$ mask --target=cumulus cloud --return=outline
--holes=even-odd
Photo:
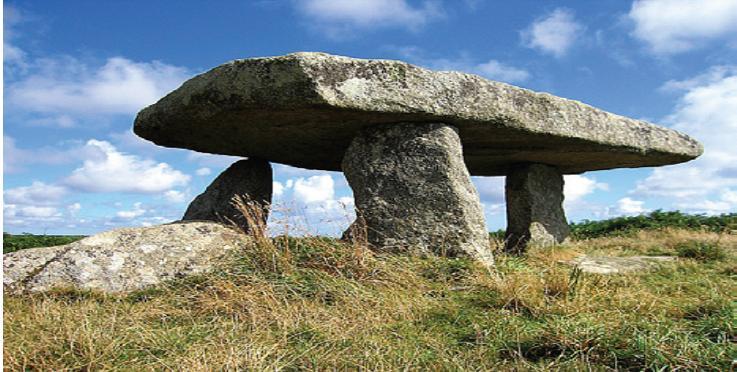
[[[29,186],[25,186],[8,189],[4,191],[3,213],[5,223],[12,225],[36,224],[38,226],[45,226],[50,223],[61,221],[63,215],[59,209],[59,205],[63,199],[67,194],[67,190],[59,186],[47,184],[42,182],[35,181]]]
[[[480,196],[481,201],[486,205],[490,205],[505,204],[505,177],[472,177],[472,180]]]
[[[72,171],[71,175],[63,180],[63,184],[74,189],[89,192],[120,192],[143,193],[156,193],[165,191],[177,186],[185,186],[191,177],[175,169],[166,163],[157,163],[152,160],[141,159],[137,156],[120,152],[112,145],[105,141],[89,140],[86,145],[92,155],[84,161],[82,166]]]
[[[737,88],[737,68],[720,66],[694,78],[678,82],[670,82],[665,85],[669,89],[682,89],[682,94],[674,112],[663,120],[665,124],[689,134],[703,143],[705,152],[700,158],[687,163],[655,169],[647,178],[638,182],[632,194],[640,196],[649,196],[670,198],[674,207],[690,212],[715,213],[737,208],[737,204],[732,199],[732,194],[737,187],[737,149],[734,145],[734,140],[737,136]]]
[[[49,114],[51,117],[38,119],[40,124],[67,126],[73,124],[69,114],[133,114],[145,106],[153,103],[166,93],[174,89],[191,75],[186,69],[157,61],[151,62],[135,62],[122,57],[109,58],[102,66],[94,68],[72,57],[36,59],[26,75],[6,86],[8,103],[27,112]]]
[[[281,182],[275,181],[274,180],[272,187],[274,197],[279,197],[283,195],[285,187]]]
[[[73,141],[69,142],[63,144],[63,148],[48,147],[48,146],[32,149],[21,148],[17,146],[15,138],[8,136],[3,136],[3,153],[4,157],[3,161],[4,169],[4,173],[16,173],[24,171],[26,165],[35,164],[54,164],[52,165],[71,163],[85,158],[90,155],[85,147],[79,147],[77,142]]]
[[[576,40],[586,28],[576,21],[574,14],[570,10],[559,8],[546,15],[534,21],[528,28],[521,32],[521,36],[523,44],[530,48],[536,49],[544,53],[552,54],[556,57],[563,57],[573,45]]]
[[[648,210],[644,208],[644,201],[635,200],[629,197],[625,197],[618,200],[616,204],[616,210],[617,214],[624,215],[637,215],[642,214],[648,211]]]
[[[655,54],[671,54],[680,53],[700,47],[708,41],[725,37],[735,41],[737,34],[737,2],[733,0],[707,0],[703,1],[685,0],[635,0],[629,12],[628,17],[634,24],[633,36],[645,42]]]
[[[443,13],[437,1],[425,1],[419,6],[413,6],[405,0],[354,0],[350,1],[336,0],[297,0],[296,5],[299,12],[311,20],[316,27],[324,31],[331,37],[340,37],[354,29],[366,29],[386,27],[394,27],[407,28],[413,30],[419,29],[430,21],[441,17]]]
[[[164,192],[164,199],[172,203],[180,203],[184,202],[186,198],[186,194],[184,192],[176,190],[169,190]]]
[[[59,202],[68,192],[68,190],[62,186],[47,184],[43,182],[35,181],[29,186],[24,186],[8,189],[4,191],[4,202],[8,204],[22,204],[45,205],[53,205]]]
[[[136,202],[131,210],[124,210],[116,212],[116,217],[123,220],[130,220],[141,216],[147,212],[142,206],[142,203]]]
[[[460,71],[480,75],[490,79],[512,83],[519,83],[529,80],[531,74],[526,70],[522,68],[510,65],[495,59],[490,59],[485,62],[480,62],[467,55],[462,55],[457,58],[434,58],[428,57],[422,49],[414,46],[405,46],[403,47],[389,47],[388,49],[398,54],[404,59],[413,63],[433,70],[456,71]]]
[[[322,175],[313,176],[306,179],[302,178],[297,179],[294,183],[293,189],[294,195],[298,201],[305,203],[325,202],[334,198],[334,182],[332,178],[329,174]]]
[[[20,23],[24,21],[25,15],[17,8],[13,6],[3,4],[3,37],[4,41],[3,50],[3,57],[4,67],[10,66],[17,67],[24,67],[25,64],[26,54],[20,47],[16,46],[16,36],[15,27]]]
[[[577,202],[587,195],[591,194],[596,191],[599,190],[607,191],[609,188],[608,184],[598,182],[593,178],[586,177],[581,175],[564,175],[564,189],[565,203],[567,204]]]
[[[504,64],[496,60],[489,60],[488,62],[477,65],[471,70],[481,75],[494,80],[498,80],[512,83],[525,81],[530,78],[530,73],[525,70]]]

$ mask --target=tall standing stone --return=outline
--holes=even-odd
[[[554,167],[541,164],[527,164],[515,166],[507,175],[505,188],[507,216],[506,250],[519,253],[525,250],[528,244],[548,246],[560,243],[567,237],[570,231],[562,205],[564,198],[563,189],[564,183],[563,176],[559,170]]]
[[[182,220],[205,220],[236,224],[245,231],[250,231],[248,218],[233,205],[233,198],[240,195],[244,200],[257,205],[261,210],[256,213],[257,222],[265,226],[271,201],[273,183],[271,165],[267,161],[255,158],[240,160],[234,163],[214,180],[205,191],[194,199],[186,210]]]
[[[365,224],[366,240],[374,246],[393,251],[420,251],[452,256],[470,255],[489,265],[493,264],[484,217],[478,194],[471,181],[463,160],[461,144],[456,128],[445,124],[435,123],[410,124],[406,123],[373,127],[363,130],[354,139],[346,152],[341,166],[354,193],[358,219]],[[351,229],[357,231],[355,224]]]

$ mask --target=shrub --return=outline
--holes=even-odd
[[[683,242],[676,245],[676,250],[679,257],[688,258],[704,261],[711,261],[724,259],[726,255],[724,249],[720,246],[718,242],[692,241]]]

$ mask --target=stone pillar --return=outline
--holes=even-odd
[[[570,232],[562,205],[564,199],[563,190],[564,181],[563,176],[557,168],[541,164],[523,164],[513,168],[507,174],[505,187],[507,218],[506,243],[507,252],[523,253],[528,244],[548,246],[563,242]]]
[[[203,193],[198,196],[191,202],[184,215],[182,220],[206,220],[227,223],[234,223],[247,232],[251,231],[251,224],[258,224],[260,228],[264,228],[267,220],[271,202],[273,182],[272,177],[272,171],[270,163],[264,160],[252,158],[245,160],[240,160],[234,163],[217,177],[207,188]],[[247,217],[233,205],[233,198],[237,195],[242,197],[244,202],[249,202],[254,206]]]
[[[463,161],[461,143],[455,127],[439,123],[401,123],[371,127],[362,131],[354,138],[343,159],[342,168],[350,186],[353,190],[358,217],[357,222],[343,235],[350,237],[358,231],[374,247],[396,252],[431,252],[447,256],[470,255],[489,265],[493,264],[484,217],[478,194]]]

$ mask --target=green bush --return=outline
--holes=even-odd
[[[691,241],[679,243],[676,247],[676,250],[679,257],[688,258],[704,261],[711,261],[723,259],[726,255],[723,248],[717,242]]]
[[[68,244],[86,237],[81,235],[36,235],[25,233],[18,235],[3,233],[3,254],[29,248],[54,246]]]
[[[650,213],[637,216],[621,217],[598,221],[585,220],[577,223],[571,223],[571,235],[577,239],[595,238],[610,235],[625,234],[633,231],[647,229],[677,228],[695,230],[703,230],[717,232],[730,228],[737,228],[737,213],[725,214],[716,216],[690,215],[678,211],[666,212],[657,210]]]

